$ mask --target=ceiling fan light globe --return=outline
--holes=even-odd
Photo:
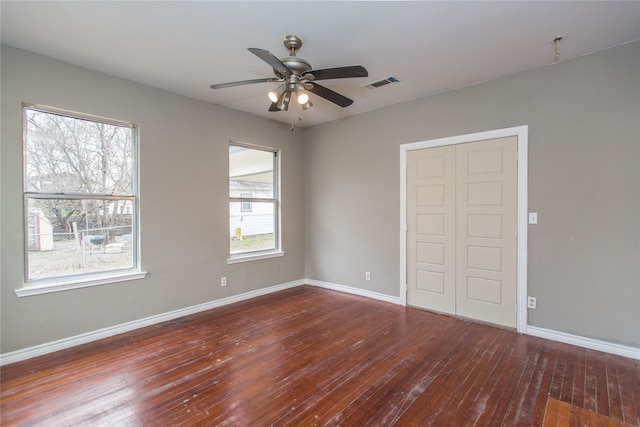
[[[268,92],[268,97],[273,103],[278,102],[279,98],[279,94],[275,91],[272,91]]]
[[[310,100],[306,103],[301,105],[301,106],[303,110],[304,111],[305,111],[314,105],[312,103]]]
[[[307,104],[309,101],[309,96],[305,93],[300,93],[297,97],[297,102],[302,105]]]
[[[268,98],[274,103],[278,103],[282,97],[286,90],[285,84],[281,84],[277,89],[269,91],[268,94]]]

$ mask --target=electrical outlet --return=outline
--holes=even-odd
[[[371,280],[371,276],[370,272],[365,272],[365,280],[369,281]]]
[[[536,297],[534,297],[528,296],[527,301],[527,307],[531,309],[536,309]]]
[[[226,277],[222,277],[220,280],[220,286],[223,287],[227,286],[227,279]]]

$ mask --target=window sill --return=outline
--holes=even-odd
[[[14,291],[19,298],[24,297],[44,294],[69,290],[87,287],[97,286],[107,284],[133,280],[142,279],[146,277],[147,272],[130,272],[114,274],[104,274],[95,276],[72,279],[65,279],[36,284],[26,284],[21,288]]]
[[[232,264],[257,260],[266,259],[284,256],[285,252],[283,251],[276,251],[274,252],[269,252],[257,254],[237,255],[231,257],[227,259],[227,264]]]

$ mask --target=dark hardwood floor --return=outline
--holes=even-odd
[[[518,334],[514,332],[436,314],[318,288],[303,286],[190,316],[6,366],[1,368],[1,426],[30,425],[57,426],[74,425],[177,426],[206,425],[245,426],[299,426],[322,425],[363,426],[605,426],[640,425],[640,370],[638,361]]]

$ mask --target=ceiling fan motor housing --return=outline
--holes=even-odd
[[[299,76],[303,73],[312,69],[310,63],[303,59],[296,56],[288,56],[290,57],[281,58],[281,62],[285,65],[295,74]],[[278,77],[279,72],[274,68],[274,72]]]
[[[312,68],[311,64],[307,61],[296,56],[296,50],[302,46],[302,41],[297,35],[287,35],[284,39],[283,44],[290,52],[290,56],[279,59],[286,66],[295,74],[299,76],[303,73],[311,70]],[[280,74],[278,70],[274,69],[275,74],[280,77]]]

